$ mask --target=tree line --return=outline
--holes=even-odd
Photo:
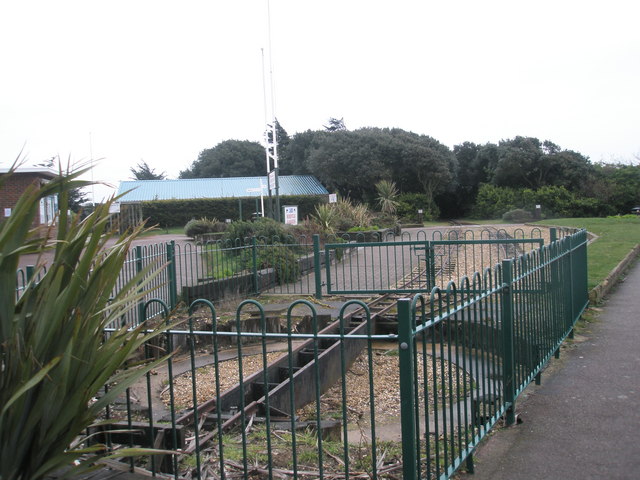
[[[602,216],[629,212],[640,203],[640,165],[593,163],[579,152],[564,149],[548,140],[520,136],[495,143],[480,144],[465,142],[451,149],[432,137],[394,128],[363,128],[348,131],[343,121],[332,118],[323,130],[309,130],[290,136],[280,124],[276,123],[280,175],[314,175],[331,191],[358,202],[374,204],[377,197],[376,184],[383,180],[393,182],[398,187],[400,211],[406,210],[407,215],[420,207],[428,217],[456,218],[470,216],[494,218],[516,208],[532,209],[541,203],[544,215],[581,216]],[[265,149],[258,141],[226,140],[211,148],[203,150],[189,168],[180,172],[180,178],[231,177],[266,175]]]

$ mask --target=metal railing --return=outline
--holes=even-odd
[[[46,274],[47,270],[47,266],[42,266],[41,270],[36,270],[36,266],[29,265],[27,267],[21,268],[16,271],[16,300],[20,297],[28,286],[30,282],[39,282],[42,276]]]
[[[244,298],[264,293],[294,295],[311,295],[318,299],[336,293],[360,293],[396,290],[397,285],[429,265],[428,275],[415,281],[412,287],[404,288],[408,292],[422,291],[486,268],[550,240],[539,227],[503,229],[463,227],[430,232],[420,230],[394,235],[392,231],[369,234],[358,233],[320,238],[317,234],[310,237],[253,238],[198,243],[184,242],[153,243],[134,247],[130,250],[118,280],[114,295],[136,275],[145,269],[159,270],[150,286],[152,290],[145,299],[160,298],[172,311],[180,303],[189,305],[193,300],[203,298],[216,302],[228,299]],[[121,321],[130,325],[139,325],[144,301]],[[18,297],[27,281],[27,271],[17,271]],[[152,317],[162,314],[158,304],[152,304],[150,313]]]
[[[533,379],[539,384],[541,370],[552,355],[559,355],[559,348],[588,304],[586,260],[587,235],[584,230],[514,259],[504,260],[494,269],[462,279],[457,286],[453,281],[445,288],[434,288],[427,300],[422,296],[398,301],[404,473],[403,478],[407,479],[448,477],[465,462],[469,470],[473,470],[473,450],[503,415],[507,426],[515,422],[516,398]],[[419,354],[448,359],[460,368],[446,371],[441,367],[420,367],[417,360]],[[433,395],[433,401],[419,401],[418,391],[423,390],[425,399],[439,382],[448,383],[451,395]],[[472,380],[455,389],[454,381],[460,382],[461,371],[469,374]],[[418,368],[423,368],[424,379],[431,373],[433,382],[417,383]]]
[[[158,351],[178,351],[166,364],[130,390],[104,414],[111,421],[95,439],[123,445],[153,446],[181,452],[176,454],[132,460],[130,464],[177,478],[405,478],[448,478],[462,465],[473,471],[473,450],[502,417],[507,424],[514,423],[516,399],[529,382],[539,380],[541,370],[560,346],[587,305],[586,232],[580,231],[519,255],[461,279],[397,302],[398,334],[378,334],[371,310],[358,299],[343,303],[333,324],[323,313],[322,301],[299,300],[277,309],[248,299],[228,315],[205,299],[192,302],[182,324],[139,353],[144,357],[155,356]],[[168,316],[170,308],[164,301],[155,298],[141,308],[146,319],[157,306],[162,316]]]
[[[360,233],[322,239],[317,235],[295,239],[291,237],[249,238],[232,242],[180,243],[173,242],[136,247],[130,253],[123,269],[120,285],[153,262],[163,270],[154,282],[156,289],[148,298],[156,297],[162,299],[172,310],[180,302],[189,305],[193,300],[203,298],[216,302],[228,298],[235,299],[264,293],[294,295],[311,295],[319,299],[332,293],[331,284],[349,292],[361,289],[358,284],[373,283],[375,291],[395,289],[398,283],[428,262],[432,267],[431,278],[427,280],[428,288],[491,266],[519,252],[524,252],[549,240],[544,238],[544,230],[534,227],[526,231],[521,228],[505,229],[471,228],[429,232],[420,230],[410,235],[406,232],[397,237],[390,233],[365,236]],[[408,252],[402,245],[406,242],[418,242],[423,250]],[[139,309],[131,313],[126,323],[138,324],[141,317]],[[155,305],[152,316],[161,313]],[[374,258],[370,262],[366,257],[369,251]],[[336,284],[336,274],[340,276],[340,283]],[[382,250],[387,250],[388,255],[381,255]],[[357,286],[344,289],[349,284]],[[424,286],[415,285],[423,291]]]

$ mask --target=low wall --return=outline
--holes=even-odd
[[[620,279],[625,272],[637,258],[640,254],[640,244],[637,244],[613,270],[609,274],[604,280],[589,292],[589,303],[596,304],[602,301],[604,297],[608,294]]]

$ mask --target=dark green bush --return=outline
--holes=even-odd
[[[473,208],[472,215],[478,218],[496,218],[501,216],[506,212],[522,206],[521,201],[515,189],[504,187],[499,187],[487,184],[482,184],[479,189],[478,193],[476,197],[476,202]]]
[[[275,269],[276,282],[281,285],[287,283],[293,282],[298,280],[300,275],[300,269],[297,257],[291,248],[280,243],[276,243],[271,245],[266,245],[262,244],[257,246],[256,263],[255,267],[259,270],[269,268]],[[254,268],[253,249],[242,249],[239,257],[242,268],[252,272]]]
[[[239,239],[244,243],[248,243],[253,236],[257,237],[258,241],[269,244],[275,241],[283,242],[288,236],[288,230],[285,225],[269,218],[261,218],[253,222],[240,221],[229,224],[223,239],[226,241],[235,243]]]
[[[210,219],[205,217],[198,219],[192,219],[184,226],[185,235],[194,238],[198,235],[212,233],[223,232],[226,228],[226,224],[214,218]]]
[[[393,214],[384,213],[380,213],[376,215],[373,221],[376,225],[378,225],[382,228],[389,228],[396,229],[399,224],[398,217]]]
[[[425,220],[433,220],[438,217],[439,213],[434,203],[430,208],[430,204],[429,197],[425,194],[417,193],[404,193],[398,196],[398,204],[396,213],[399,218],[403,219],[403,221],[415,222],[419,221],[419,217],[418,210],[423,210],[422,219]]]
[[[478,218],[497,218],[512,210],[521,209],[533,211],[537,204],[541,206],[543,217],[572,217],[595,216],[606,214],[609,209],[595,198],[581,197],[561,186],[546,186],[534,191],[530,189],[515,189],[507,187],[498,187],[493,185],[483,184],[479,189],[472,215]]]
[[[291,249],[284,245],[278,244],[263,246],[258,249],[258,268],[274,268],[276,276],[277,283],[281,285],[292,282],[297,281],[300,275],[300,269],[297,257]]]

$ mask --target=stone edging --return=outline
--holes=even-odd
[[[640,256],[640,244],[637,244],[625,257],[607,276],[604,280],[589,292],[589,299],[590,303],[595,304],[599,303],[611,290],[622,276],[626,270],[637,257]]]

